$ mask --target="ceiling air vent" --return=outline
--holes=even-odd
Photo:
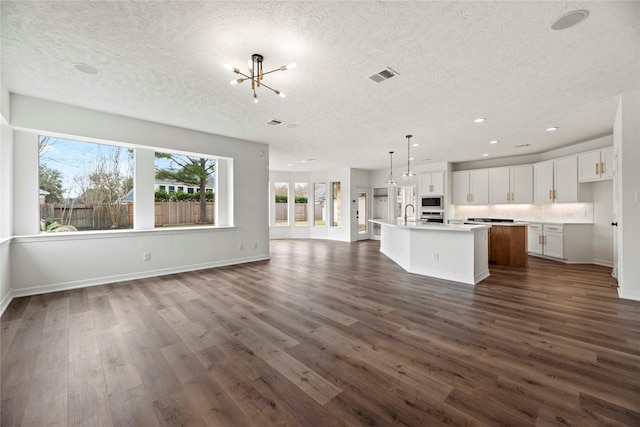
[[[393,77],[398,75],[399,74],[390,68],[388,67],[383,70],[379,72],[369,76],[368,77],[372,80],[377,83],[380,83]]]
[[[276,127],[281,125],[282,123],[283,125],[283,121],[277,120],[278,119],[273,119],[269,121],[265,124]]]
[[[531,144],[523,144],[519,145],[516,145],[515,148],[522,148],[531,146]]]

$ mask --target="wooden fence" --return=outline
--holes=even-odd
[[[200,214],[201,210],[199,202],[155,202],[155,227],[194,224],[200,224]],[[206,224],[214,224],[215,202],[206,202]]]
[[[305,221],[308,219],[307,212],[308,212],[306,203],[296,203],[294,206],[294,219],[296,222],[301,221]],[[287,221],[289,213],[288,208],[288,203],[275,203],[276,213],[275,211],[276,218],[276,222]]]
[[[40,207],[40,219],[45,220],[52,219],[61,224],[69,224],[74,226],[79,230],[100,230],[111,229],[113,224],[108,206],[92,206],[80,205],[42,204]],[[132,224],[129,220],[128,213],[126,205],[121,205],[119,219],[117,228],[131,228]]]
[[[79,230],[103,230],[112,228],[112,223],[107,206],[68,205],[40,204],[40,220],[53,219],[61,224],[69,224],[74,226]],[[155,202],[155,227],[200,224],[200,202]],[[133,227],[133,204],[122,204],[120,208],[120,216],[117,228],[125,229]],[[214,224],[215,202],[206,202],[206,212],[207,224]]]

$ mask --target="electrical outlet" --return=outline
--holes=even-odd
[[[433,254],[433,260],[435,261],[439,261],[439,252],[438,254],[437,252]]]
[[[238,251],[240,251],[244,250],[244,248],[243,243],[239,243],[241,244],[238,244]]]
[[[257,249],[258,245],[257,246],[257,242],[253,242],[252,244],[252,248],[255,249]]]
[[[144,252],[143,255],[143,261],[150,261],[151,253],[149,252]]]

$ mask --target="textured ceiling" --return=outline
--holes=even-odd
[[[481,159],[484,152],[492,158],[541,152],[611,133],[619,93],[640,89],[640,2],[278,2],[15,2],[1,1],[1,75],[11,92],[268,144],[272,170],[308,171],[347,166],[369,169],[388,167],[388,151],[395,150],[398,168],[406,157],[406,134],[413,134],[415,164],[439,161],[468,161]],[[224,63],[243,68],[252,53],[264,54],[266,70],[296,61],[298,68],[266,76],[264,82],[288,94],[284,100],[263,88],[259,90],[260,103],[253,104],[249,85],[230,86],[229,82],[236,75],[223,68]],[[583,8],[591,13],[585,21],[566,31],[551,31],[550,24],[564,13]],[[368,76],[389,66],[400,75],[377,85]],[[75,71],[73,63],[87,63],[99,69],[98,76]],[[277,128],[265,124],[273,118],[286,122]],[[475,117],[487,117],[486,123],[474,124]],[[548,126],[560,126],[557,132],[544,132]]]

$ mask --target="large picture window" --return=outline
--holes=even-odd
[[[133,227],[133,199],[131,195],[133,188],[133,150],[117,146],[79,141],[44,136],[40,136],[38,141],[39,145],[39,184],[40,232],[46,232],[127,229]]]
[[[155,181],[154,186],[155,204],[154,208],[155,216],[155,227],[176,227],[185,226],[216,225],[215,211],[216,195],[216,159],[212,157],[155,152]]]

